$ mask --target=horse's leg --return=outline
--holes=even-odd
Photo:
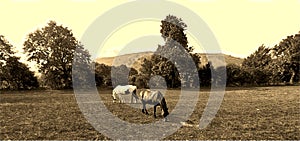
[[[148,111],[146,109],[142,109],[142,113],[143,113],[147,115],[149,115]]]
[[[131,95],[131,103],[134,103],[134,97],[132,92]]]
[[[145,110],[146,114],[149,115],[149,114],[146,108]]]
[[[118,93],[119,103],[122,103],[122,97],[120,93]]]
[[[142,107],[143,105],[142,112],[143,113],[148,115],[149,114],[146,108],[146,105],[144,101],[142,101]]]
[[[164,112],[163,116],[166,117],[168,114],[169,116],[169,114],[167,106],[165,99],[164,97],[161,102],[161,108],[162,108]]]
[[[156,117],[156,107],[160,104],[158,104],[154,106],[154,115],[153,115],[155,119]]]
[[[123,95],[122,98],[122,103],[125,103],[125,100]]]
[[[143,101],[142,104],[143,107],[142,108],[142,113],[146,114],[145,111],[145,105]]]
[[[149,115],[149,114],[146,108],[146,104],[147,103],[143,102],[143,106],[144,112],[145,114]]]

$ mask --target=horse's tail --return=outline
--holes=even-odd
[[[161,108],[163,109],[164,113],[163,112],[163,117],[167,117],[165,116],[169,115],[167,104],[164,97],[163,98],[161,101]]]

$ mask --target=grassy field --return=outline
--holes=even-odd
[[[291,139],[300,140],[300,90],[299,86],[282,86],[280,87],[264,87],[242,88],[227,88],[223,102],[216,116],[207,128],[201,130],[196,127],[182,127],[176,132],[164,139],[261,139]],[[73,91],[36,90],[36,91],[1,92],[0,97],[0,140],[7,139],[81,139],[109,139],[97,131],[89,124],[81,113],[77,104]],[[140,110],[123,104],[112,103],[111,94],[111,90],[101,90],[100,95],[109,110],[123,120],[135,123],[149,123],[161,118],[155,119],[150,115],[143,115]],[[199,100],[195,109],[188,122],[195,125],[199,124],[199,120],[204,109],[209,95],[209,90],[202,90],[199,96]],[[174,108],[177,102],[179,90],[168,90],[166,94],[166,100],[170,111]],[[152,114],[152,108],[148,111]]]

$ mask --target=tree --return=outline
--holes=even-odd
[[[12,45],[7,41],[3,35],[0,35],[0,51],[1,49],[0,56],[0,79],[1,85],[0,83],[0,88],[7,87],[8,87],[9,84],[8,83],[9,79],[8,81],[7,78],[4,76],[7,76],[5,68],[6,62],[14,53],[12,50]]]
[[[129,68],[129,74],[128,78],[129,80],[129,84],[134,85],[137,79],[138,75],[138,71],[134,68]]]
[[[226,84],[228,76],[227,75],[227,69],[226,71],[227,66],[219,66],[221,67],[217,67],[216,69],[213,69],[214,73],[214,76],[212,76],[212,81],[211,83],[213,83],[210,85],[215,86],[220,86],[229,85],[227,84]]]
[[[4,67],[4,72],[6,75],[5,77],[8,82],[10,89],[27,89],[38,88],[39,86],[37,78],[35,77],[33,72],[29,70],[29,68],[24,64],[18,61],[21,58],[13,56],[15,57],[10,57],[7,61],[5,66]]]
[[[188,52],[192,52],[193,50],[193,48],[192,47],[188,47],[188,43],[186,35],[184,32],[184,31],[187,26],[182,20],[181,18],[176,18],[178,17],[171,15],[167,15],[165,19],[161,21],[162,25],[161,24],[161,29],[160,31],[161,35],[166,42],[169,38],[172,39],[181,44],[181,46],[185,48]]]
[[[179,85],[181,80],[186,80],[188,84],[192,82],[194,77],[192,75],[196,74],[199,69],[200,59],[200,55],[198,54],[193,53],[194,48],[192,46],[188,46],[188,42],[187,37],[185,33],[187,26],[183,21],[182,19],[172,15],[168,15],[165,19],[161,21],[162,25],[161,24],[161,29],[160,31],[161,35],[165,41],[165,45],[161,46],[158,46],[158,47],[156,51],[159,55],[159,53],[164,54],[164,57],[168,59],[168,61],[173,61],[172,63],[164,61],[162,61],[167,63],[162,63],[162,65],[168,66],[170,67],[164,67],[172,70],[166,71],[164,72],[169,72],[170,76],[169,77],[173,80],[172,82],[177,88]],[[187,58],[189,58],[191,57],[197,70],[193,70],[190,65],[190,61],[192,61]],[[179,75],[179,72],[185,72],[185,74],[181,73]]]
[[[251,84],[251,77],[252,77],[250,73],[244,70],[244,69],[237,65],[233,64],[229,64],[226,66],[226,70],[227,82],[226,81],[227,86],[243,86],[247,84]]]
[[[4,65],[4,62],[8,60],[7,59],[11,57],[12,55],[13,57],[14,52],[12,50],[13,46],[10,44],[9,43],[2,34],[1,36],[0,34],[0,51],[1,49],[0,56],[0,61],[1,65]]]
[[[42,29],[38,29],[34,32],[29,34],[26,39],[23,50],[27,53],[28,61],[33,61],[37,63],[39,67],[39,71],[44,77],[46,79],[45,84],[49,87],[53,89],[57,89],[72,88],[72,68],[74,63],[76,68],[79,68],[79,72],[74,71],[73,73],[85,73],[79,76],[83,77],[76,78],[76,82],[80,82],[87,78],[90,70],[89,66],[90,62],[90,54],[83,47],[76,39],[73,35],[72,31],[66,27],[61,26],[63,25],[58,26],[54,21],[50,21],[47,26],[43,27]],[[75,60],[74,56],[78,56]]]
[[[247,72],[252,76],[251,80],[253,84],[258,85],[264,85],[270,81],[272,80],[271,75],[272,71],[273,71],[269,66],[272,62],[270,49],[265,47],[264,45],[261,45],[256,51],[245,59],[244,60],[242,64],[243,69]]]
[[[291,84],[293,84],[296,78],[299,82],[299,78],[297,78],[299,75],[300,67],[300,31],[299,34],[289,36],[285,39],[283,39],[277,46],[276,44],[272,50],[274,51],[274,57],[273,61],[275,61],[277,65],[275,67],[276,70],[278,70],[278,74],[281,75],[281,80],[286,81],[286,80]]]
[[[150,60],[145,60],[144,64],[152,64],[143,67],[151,67],[147,69],[142,67],[141,72],[146,73],[145,77],[149,82],[150,76],[161,75],[167,82],[168,87],[179,87],[181,83],[179,82],[183,79],[190,81],[186,77],[190,76],[193,70],[188,70],[191,68],[183,65],[188,65],[187,60],[189,62],[187,54],[193,58],[197,67],[200,62],[199,56],[192,54],[193,47],[188,47],[188,43],[186,35],[184,32],[187,26],[181,19],[176,17],[172,15],[168,15],[165,19],[161,21],[161,29],[160,31],[161,35],[165,41],[165,45],[159,45],[155,52],[152,56]],[[181,70],[187,70],[188,74],[180,74]],[[180,67],[178,69],[178,63]]]
[[[166,80],[167,84],[168,87],[173,88],[180,87],[180,80],[179,73],[174,63],[166,58],[163,57],[158,55],[153,55],[152,58],[153,67],[151,69],[151,76],[159,75],[163,77]]]
[[[0,73],[0,83],[1,81],[0,88],[2,89],[6,88],[11,89],[28,89],[37,88],[39,85],[36,77],[35,77],[33,72],[29,70],[29,68],[23,63],[19,62],[20,58],[15,56],[15,52],[12,50],[13,46],[6,40],[5,40],[4,36],[0,35],[0,50],[1,48],[0,57],[0,66],[1,64]]]
[[[264,45],[261,45],[256,51],[245,59],[243,60],[242,65],[244,67],[257,68],[264,69],[271,61],[270,49],[265,47]]]
[[[99,86],[110,86],[112,85],[111,78],[111,67],[107,65],[103,64],[95,63],[95,75],[96,85]]]
[[[142,59],[144,60],[140,61],[144,63],[141,63],[140,73],[138,74],[136,78],[135,85],[139,88],[149,88],[149,86],[147,82],[149,82],[150,78],[153,73],[152,72],[152,68],[154,63],[152,61],[152,56],[150,59],[144,58]]]
[[[211,81],[212,75],[211,77],[212,73],[211,72],[213,68],[213,66],[211,66],[211,62],[208,62],[207,64],[198,70],[198,74],[200,79],[200,85],[203,86],[209,86],[211,85]]]
[[[126,65],[122,65],[118,66],[112,66],[111,73],[111,78],[112,84],[113,86],[122,85],[135,84],[136,79],[138,74],[138,71],[136,69],[127,67]]]

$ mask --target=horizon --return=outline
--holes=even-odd
[[[94,59],[97,60],[95,59],[109,58],[114,58],[119,56],[123,56],[136,54],[143,53],[154,53],[154,51],[146,51],[142,52],[137,52],[122,54],[120,54],[116,56],[102,57],[98,57]],[[221,53],[223,52],[219,53],[204,53],[206,52],[202,53],[203,52],[197,54],[206,55],[221,55],[219,54],[223,55],[227,55],[232,57],[241,59],[245,59],[246,58],[237,57],[229,54]]]

